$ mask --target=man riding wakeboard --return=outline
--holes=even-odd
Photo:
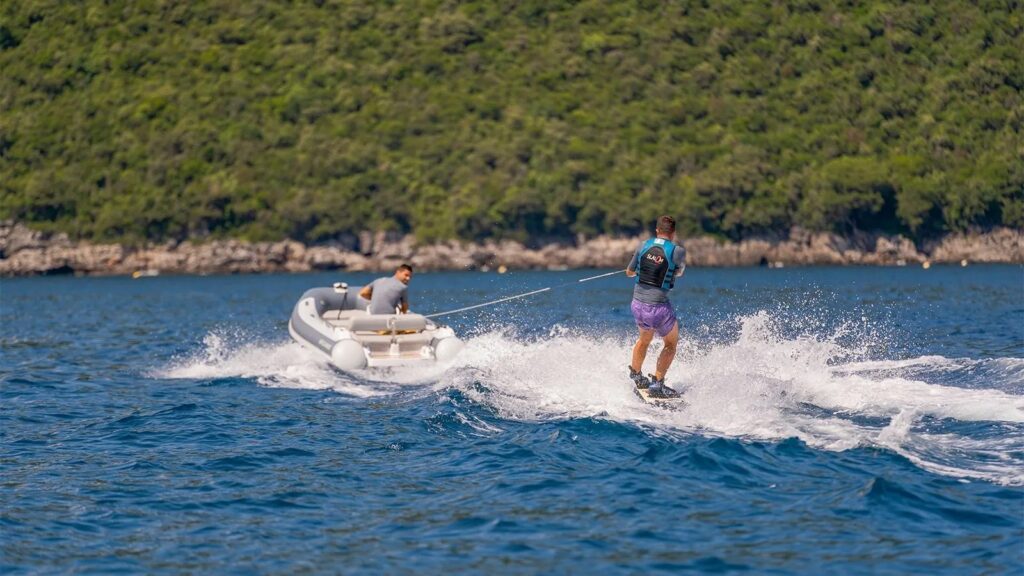
[[[668,293],[674,286],[675,279],[683,274],[685,267],[685,249],[682,244],[674,244],[676,224],[675,219],[668,215],[658,218],[655,231],[656,236],[644,242],[636,251],[626,269],[627,276],[636,278],[631,309],[639,331],[639,337],[633,349],[629,371],[630,377],[638,389],[646,389],[648,396],[654,398],[676,398],[681,394],[664,383],[666,373],[674,359],[679,337],[678,322],[675,312],[668,298]],[[655,333],[663,339],[663,347],[657,361],[655,373],[648,376],[643,375],[642,368],[649,346]]]

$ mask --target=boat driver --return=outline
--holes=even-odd
[[[685,268],[685,248],[680,244],[674,244],[676,224],[675,219],[668,215],[658,218],[655,230],[656,236],[644,242],[636,251],[626,269],[627,276],[637,278],[634,290],[631,310],[639,330],[639,337],[633,349],[631,363],[629,367],[630,377],[638,388],[647,388],[649,396],[665,398],[680,396],[678,392],[665,385],[664,381],[666,373],[674,359],[679,337],[678,322],[674,309],[668,298],[668,293],[674,286],[675,279],[682,274]],[[649,346],[655,333],[663,339],[663,347],[657,360],[656,371],[648,378],[643,375],[642,368]]]
[[[362,288],[358,296],[370,301],[369,314],[386,314],[407,313],[409,309],[408,302],[408,285],[411,280],[413,272],[412,267],[408,264],[401,264],[396,270],[393,276],[379,278]]]

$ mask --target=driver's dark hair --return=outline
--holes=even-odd
[[[664,215],[658,218],[656,226],[656,232],[660,233],[669,234],[675,232],[676,228],[676,221],[672,216]]]
[[[401,264],[397,267],[396,272],[402,270],[407,270],[411,273],[413,273],[413,269],[411,265],[406,263]]]

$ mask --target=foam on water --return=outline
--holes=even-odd
[[[325,389],[360,397],[370,397],[384,395],[390,392],[365,385],[356,378],[333,369],[312,352],[293,342],[274,344],[249,343],[233,344],[234,340],[244,340],[242,336],[210,332],[203,340],[203,350],[198,354],[173,361],[169,366],[154,372],[153,376],[172,379],[191,379],[252,378],[262,385],[288,388]]]
[[[412,389],[432,394],[453,390],[513,421],[543,421],[594,417],[641,426],[656,434],[694,434],[767,440],[796,437],[811,446],[832,451],[873,445],[897,452],[920,467],[939,474],[1024,485],[1024,396],[1018,394],[1024,375],[1024,359],[950,359],[935,355],[896,360],[866,359],[867,341],[859,345],[846,328],[829,335],[785,335],[780,324],[764,312],[739,318],[736,339],[712,344],[686,340],[669,375],[670,383],[686,391],[686,406],[675,412],[645,404],[632,393],[624,373],[632,345],[631,334],[592,334],[555,327],[545,338],[523,338],[508,330],[497,330],[469,339],[466,348],[452,364],[418,371],[398,370],[354,376],[336,371],[317,356],[294,343],[227,345],[223,336],[207,335],[202,354],[181,360],[156,375],[167,378],[251,377],[263,385],[332,390],[362,398]],[[476,429],[501,430],[473,416]],[[652,348],[646,366],[651,367],[659,349]]]

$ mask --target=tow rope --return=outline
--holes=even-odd
[[[474,305],[437,313],[425,315],[426,318],[431,318],[459,313],[512,300],[518,299],[538,294],[560,288],[610,276],[624,272],[626,270],[618,270],[611,272],[602,274],[543,288],[520,294],[506,297]]]

